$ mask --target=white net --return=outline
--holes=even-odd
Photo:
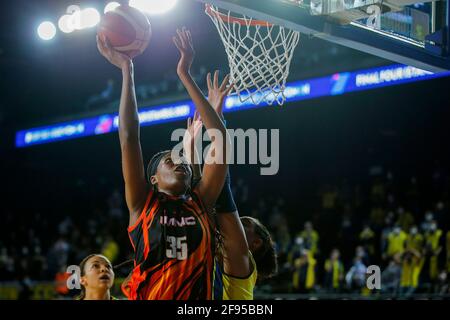
[[[271,105],[275,103],[282,105],[286,99],[284,92],[287,78],[289,74],[290,65],[294,51],[299,41],[300,34],[295,31],[276,25],[261,21],[242,15],[238,17],[228,11],[223,11],[213,6],[207,6],[206,12],[215,24],[225,47],[229,62],[231,80],[242,103],[250,100],[254,104],[259,104],[264,101]]]

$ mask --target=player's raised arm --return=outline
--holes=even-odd
[[[248,277],[253,271],[253,266],[251,263],[249,255],[249,246],[246,237],[245,231],[239,216],[238,211],[231,190],[231,181],[229,171],[228,173],[223,188],[216,203],[216,210],[219,227],[223,240],[223,262],[224,272],[230,276],[242,278]],[[229,78],[228,74],[219,86],[219,71],[215,71],[213,80],[209,72],[207,76],[208,94],[208,100],[220,118],[224,120],[223,111],[224,101],[228,94],[232,86],[228,86]]]
[[[205,205],[209,208],[213,207],[218,197],[223,186],[227,170],[226,157],[226,150],[229,149],[230,141],[223,123],[190,75],[190,69],[195,55],[191,35],[189,31],[184,28],[181,30],[177,30],[178,35],[172,39],[181,53],[181,57],[177,68],[177,72],[180,78],[194,103],[206,129],[210,132],[219,133],[222,139],[215,139],[214,134],[210,134],[211,140],[211,147],[205,160],[205,164],[203,168],[203,176],[196,188]],[[209,161],[213,158],[219,161]]]
[[[113,49],[107,42],[106,38],[101,38],[97,37],[98,48],[101,54],[111,63],[121,69],[123,78],[119,112],[119,135],[122,157],[122,168],[125,185],[125,192],[127,205],[131,215],[130,220],[130,226],[138,216],[144,205],[147,192],[147,185],[140,141],[140,130],[136,99],[134,83],[134,72],[132,60],[128,56]]]

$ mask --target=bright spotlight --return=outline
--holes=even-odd
[[[71,15],[64,15],[59,19],[58,24],[58,26],[61,31],[65,33],[70,33],[74,31],[75,29],[73,24],[72,17]]]
[[[150,1],[146,0],[130,0],[129,5],[143,12],[151,14],[161,14],[166,12],[173,8],[176,4],[178,0],[154,0]]]
[[[104,13],[108,13],[107,12],[115,10],[116,8],[120,6],[120,3],[116,2],[111,2],[109,3],[105,6]]]
[[[87,9],[83,9],[80,13],[80,29],[84,29],[93,27],[97,25],[100,21],[100,15],[98,11],[96,9],[92,8],[85,8]]]
[[[53,39],[56,34],[56,29],[55,25],[51,22],[49,21],[45,21],[40,24],[37,29],[37,32],[40,38],[44,40],[49,40]]]

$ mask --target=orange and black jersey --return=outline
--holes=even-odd
[[[214,225],[196,192],[184,199],[171,197],[153,190],[148,195],[144,209],[135,224],[128,228],[129,237],[135,252],[134,268],[129,281],[123,291],[129,299],[135,300],[172,299],[182,300],[195,299],[212,299],[212,295],[214,244]]]

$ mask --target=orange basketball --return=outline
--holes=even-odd
[[[137,9],[126,5],[121,5],[114,10],[106,13],[103,17],[99,25],[98,32],[99,35],[104,35],[108,40],[111,46],[118,51],[126,54],[131,58],[133,58],[140,54],[142,54],[148,45],[151,37],[151,26],[149,21],[143,13]]]

